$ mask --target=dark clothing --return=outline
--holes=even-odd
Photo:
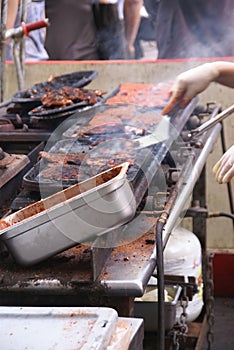
[[[119,19],[118,8],[118,4],[97,4],[96,2],[93,6],[95,22],[97,30],[97,44],[99,56],[100,59],[105,60],[126,59],[126,46],[124,30],[124,20]]]
[[[234,55],[234,38],[232,30],[234,21],[234,5],[233,0],[161,0],[157,9],[156,28],[156,39],[158,50],[158,58],[179,58],[202,57],[226,57]]]
[[[98,59],[96,44],[96,32],[92,9],[92,5],[90,0],[60,0],[56,1],[52,0],[45,0],[45,12],[46,16],[49,20],[50,25],[47,29],[45,47],[51,60],[91,60]]]

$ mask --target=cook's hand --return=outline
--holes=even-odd
[[[202,65],[184,72],[178,76],[172,87],[170,91],[170,99],[168,103],[163,110],[162,114],[168,114],[178,103],[182,109],[183,108],[186,107],[189,102],[198,94],[205,90],[211,82],[215,80],[219,73],[210,63],[207,63]]]
[[[223,155],[219,161],[217,162],[213,168],[213,171],[216,175],[216,179],[218,183],[223,184],[229,182],[234,176],[234,145],[228,149]]]

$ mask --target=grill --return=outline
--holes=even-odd
[[[19,299],[21,305],[70,305],[91,306],[104,305],[117,308],[122,316],[132,315],[134,297],[143,295],[147,283],[155,268],[156,262],[156,249],[155,226],[162,217],[166,220],[163,229],[162,244],[165,245],[172,229],[182,214],[187,210],[186,205],[188,199],[194,191],[193,197],[202,203],[203,194],[196,190],[196,184],[201,174],[208,156],[218,136],[220,129],[219,124],[195,140],[186,140],[187,131],[202,122],[203,118],[211,119],[218,113],[219,107],[209,108],[197,107],[197,98],[184,110],[177,110],[171,117],[172,123],[180,137],[169,138],[166,143],[159,143],[152,147],[136,154],[127,176],[137,202],[137,210],[134,219],[123,225],[85,244],[80,244],[34,266],[25,268],[20,266],[9,256],[2,259],[0,266],[0,272],[2,279],[0,290],[2,305],[16,305]],[[116,133],[109,132],[90,135],[79,132],[93,126],[92,122],[97,115],[104,114],[113,107],[114,101],[116,110],[127,108],[137,108],[140,113],[152,111],[157,115],[165,103],[163,98],[159,107],[148,107],[140,103],[136,106],[136,98],[131,100],[126,108],[126,100],[116,104],[116,100],[110,100],[117,96],[126,98],[125,86],[121,86],[106,103],[86,113],[88,117],[82,117],[64,132],[62,140],[57,140],[45,150],[54,155],[62,152],[66,154],[79,152],[90,155],[97,149],[101,150],[98,145],[100,140],[107,143],[115,138],[122,141],[121,145],[139,137],[135,129],[133,134],[128,129],[118,128]],[[52,179],[41,178],[40,174],[49,163],[42,159],[36,165],[28,171],[23,180],[24,189],[11,205],[11,209],[15,211],[28,204],[29,199],[33,202],[40,200],[41,196],[40,189],[44,197],[58,191],[58,183]],[[90,177],[90,171],[98,172],[109,166],[106,162],[103,167],[88,167],[84,161],[84,176]],[[59,181],[60,190],[74,184],[79,180],[68,178]],[[152,132],[153,125],[146,127],[140,123],[134,126],[143,129],[146,134]],[[168,91],[168,84],[165,90],[157,87],[157,99],[163,95],[162,91]],[[129,121],[125,118],[124,126],[130,126]],[[99,155],[94,153],[94,160]],[[140,96],[138,89],[135,95]],[[119,163],[124,160],[120,156]],[[72,166],[81,166],[73,163]]]
[[[44,108],[42,104],[42,98],[49,93],[58,93],[64,86],[70,90],[79,88],[83,91],[90,91],[84,88],[98,76],[97,71],[79,71],[58,76],[53,76],[44,82],[35,84],[27,89],[16,92],[9,101],[4,102],[0,104],[2,108],[0,114],[5,125],[2,126],[2,131],[11,131],[10,136],[9,133],[3,134],[3,140],[14,139],[17,141],[28,139],[30,142],[30,136],[40,140],[48,138],[48,134],[56,128],[62,122],[76,111],[84,112],[93,108],[95,104],[88,101],[77,100],[70,104],[58,107],[54,107],[49,109]],[[102,99],[99,95],[96,104],[101,103]]]

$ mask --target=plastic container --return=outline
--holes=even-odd
[[[135,298],[134,305],[134,317],[144,318],[144,327],[145,331],[152,332],[157,332],[158,328],[158,302],[157,291],[158,293],[157,284],[157,279],[151,277],[144,294],[141,298]],[[179,286],[165,285],[165,299],[164,303],[165,311],[165,330],[170,330],[176,322],[176,308],[182,288]]]
[[[115,331],[118,320],[118,315],[116,311],[110,308],[84,307],[0,307],[1,337],[1,349],[8,350],[16,349],[21,350],[29,349],[34,350],[50,349],[57,350],[72,350],[76,349],[87,350],[95,349],[96,350],[106,350]]]

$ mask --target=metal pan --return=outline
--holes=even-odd
[[[28,115],[31,116],[46,117],[53,118],[54,114],[56,117],[58,114],[62,114],[67,112],[70,111],[81,108],[88,105],[88,102],[86,101],[79,101],[79,102],[68,105],[63,107],[55,108],[46,108],[42,105],[39,106],[28,112]]]
[[[46,93],[50,89],[55,89],[57,90],[64,86],[68,86],[80,88],[85,86],[89,84],[93,80],[97,77],[98,73],[97,71],[79,71],[54,77],[44,82],[39,83],[35,84],[27,89],[26,90],[22,90],[14,94],[11,100],[12,103],[26,103],[34,101],[40,101],[41,96]]]
[[[42,105],[37,106],[39,107],[34,108],[28,112],[28,116],[31,118],[43,119],[43,120],[47,119],[51,119],[64,117],[68,116],[72,114],[78,113],[83,114],[81,113],[86,112],[102,104],[102,99],[98,97],[98,102],[95,104],[91,104],[90,105],[88,101],[80,101],[63,107],[53,108],[46,108]]]
[[[123,164],[89,179],[81,183],[77,184],[28,206],[0,220],[0,239],[4,242],[14,259],[21,265],[31,265],[39,262],[80,243],[87,242],[108,231],[113,228],[118,227],[125,223],[134,217],[136,209],[136,201],[126,175],[129,166],[128,162]]]
[[[82,163],[82,167],[74,162],[66,165],[65,164],[61,165],[54,163],[55,166],[53,172],[54,178],[43,176],[43,171],[49,169],[51,163],[46,162],[43,158],[38,162],[24,175],[22,184],[26,190],[38,192],[41,191],[44,193],[50,194],[58,192],[61,188],[67,188],[72,185],[89,178],[95,174],[102,172],[96,163],[96,160],[100,160],[107,163],[109,159],[115,158],[115,154],[118,153],[118,149],[111,154],[110,152],[102,152],[102,146],[90,150],[90,144],[68,139],[57,141],[54,146],[50,148],[49,153],[51,156],[61,154],[61,159],[67,155],[71,154],[82,154],[90,159],[94,157],[94,161],[91,166],[86,164],[85,159]],[[154,154],[157,161],[157,148],[154,153],[153,151],[147,153],[144,151],[140,152],[136,152],[136,158],[133,165],[128,168],[127,178],[134,188],[136,183],[148,174],[148,167],[150,174],[152,171],[149,165],[154,161]],[[118,159],[118,164],[127,160],[125,159]],[[121,142],[118,147],[123,147]],[[106,145],[104,144],[104,150],[106,151]],[[60,175],[56,175],[57,172]]]

